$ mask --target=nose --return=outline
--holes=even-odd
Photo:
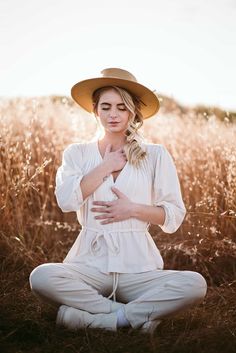
[[[118,114],[117,115],[117,110],[116,109],[112,109],[110,112],[110,118],[113,119],[117,118]]]

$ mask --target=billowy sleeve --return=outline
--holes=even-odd
[[[186,213],[186,210],[182,198],[179,180],[174,162],[171,156],[164,146],[158,144],[158,148],[155,153],[156,157],[156,162],[154,174],[154,205],[163,207],[165,214],[165,220],[163,225],[160,225],[160,228],[166,233],[173,233],[179,228],[183,221]]]
[[[85,201],[83,197],[80,185],[83,175],[82,167],[83,165],[83,160],[82,145],[78,144],[73,144],[68,146],[63,153],[62,162],[61,166],[58,169],[56,175],[56,182],[55,195],[59,206],[63,212],[78,211]]]

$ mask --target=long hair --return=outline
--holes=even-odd
[[[126,137],[126,144],[124,145],[124,149],[128,162],[136,167],[146,156],[146,152],[141,148],[141,137],[138,131],[143,124],[143,118],[140,109],[140,104],[142,104],[139,99],[124,89],[116,86],[109,86],[103,87],[98,89],[93,93],[92,98],[94,106],[94,113],[96,114],[99,101],[101,94],[109,89],[113,89],[118,92],[122,99],[126,107],[130,113],[129,118],[128,125],[127,129],[125,133]]]

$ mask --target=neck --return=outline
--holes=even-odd
[[[112,146],[112,150],[116,150],[123,146],[125,146],[124,145],[126,141],[126,136],[122,135],[123,136],[119,135],[111,134],[113,135],[107,134],[104,137],[99,140],[99,142],[103,145],[108,146],[106,145],[111,144]]]

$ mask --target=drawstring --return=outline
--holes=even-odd
[[[110,231],[105,231],[101,232],[96,232],[98,233],[91,243],[90,246],[91,251],[94,253],[98,252],[101,248],[101,245],[99,245],[99,241],[98,240],[103,237],[108,247],[112,253],[116,255],[119,253],[120,249],[117,239],[113,235]]]
[[[113,300],[116,301],[116,292],[118,285],[118,283],[119,273],[115,272],[113,272],[113,288],[112,293],[108,296],[108,300],[109,299],[113,297]]]

